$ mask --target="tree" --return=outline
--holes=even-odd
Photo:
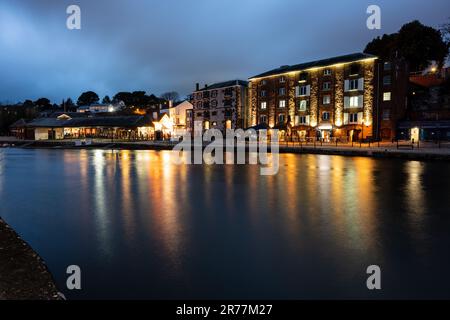
[[[111,102],[111,100],[109,96],[107,95],[103,98],[102,103],[105,104],[110,104]]]
[[[77,101],[77,105],[80,106],[84,106],[93,104],[99,102],[99,98],[97,94],[95,92],[91,91],[86,91],[88,92],[83,92],[80,96]]]
[[[444,41],[442,32],[431,27],[425,26],[416,20],[402,26],[399,32],[389,35],[385,35],[381,38],[376,38],[367,45],[364,52],[376,55],[383,59],[388,59],[394,57],[402,57],[409,63],[411,71],[419,71],[428,67],[431,61],[435,61],[442,67],[448,54],[449,48],[448,44]]]
[[[41,109],[47,109],[51,107],[50,100],[46,98],[40,98],[34,102],[35,105]]]
[[[168,101],[170,100],[174,102],[180,101],[179,100],[179,96],[178,92],[174,91],[169,91],[171,92],[166,92],[162,94],[161,94],[160,98]]]

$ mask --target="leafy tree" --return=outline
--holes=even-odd
[[[97,94],[95,92],[91,91],[86,91],[88,92],[83,92],[80,96],[77,101],[77,105],[80,106],[89,105],[100,102],[99,101],[99,98]]]
[[[403,57],[409,64],[411,70],[414,71],[422,70],[429,66],[429,63],[433,60],[437,61],[440,66],[442,66],[448,54],[449,48],[448,44],[444,41],[442,32],[431,27],[425,26],[416,20],[402,26],[398,33],[375,38],[366,47],[364,52],[376,55],[384,59],[388,59],[395,56]]]
[[[103,104],[107,104],[111,103],[111,100],[109,96],[107,95],[103,98],[102,102]]]

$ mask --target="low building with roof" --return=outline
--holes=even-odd
[[[28,122],[18,122],[11,127],[11,132],[17,132],[18,128],[22,128],[20,138],[31,140],[53,140],[68,139],[91,138],[119,139],[132,140],[142,139],[143,140],[149,140],[154,138],[154,126],[150,119],[144,116],[107,116],[72,117],[68,114],[64,113],[55,117],[50,117],[38,118]]]

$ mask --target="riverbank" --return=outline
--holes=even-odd
[[[43,260],[34,252],[32,248],[19,237],[17,233],[0,218],[0,300],[60,300],[56,286],[50,273]]]
[[[427,160],[450,161],[450,145],[439,146],[433,143],[423,143],[419,145],[404,142],[399,144],[395,143],[353,144],[340,144],[336,145],[331,143],[302,144],[298,143],[280,143],[279,148],[279,153],[308,154],[315,154],[368,157],[379,158],[392,158],[423,161]],[[163,141],[139,141],[135,142],[125,141],[114,141],[103,139],[94,139],[88,144],[77,145],[74,140],[47,140],[43,141],[11,140],[4,140],[0,139],[0,145],[7,147],[32,148],[71,149],[85,149],[150,150],[172,150],[177,142]]]

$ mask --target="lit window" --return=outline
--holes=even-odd
[[[330,104],[331,102],[331,97],[330,95],[327,95],[323,96],[323,104],[326,105]]]
[[[279,108],[285,108],[286,106],[286,101],[284,100],[280,100],[279,103]]]
[[[302,111],[303,112],[307,110],[307,100],[301,100],[299,103],[299,111]]]
[[[261,102],[261,109],[264,110],[267,108],[267,102]]]
[[[391,92],[384,92],[383,97],[383,101],[391,101]]]
[[[359,107],[359,101],[358,96],[352,96],[354,97],[350,97],[350,107]]]
[[[212,124],[212,126],[217,126],[217,122],[215,121],[213,121]]]

